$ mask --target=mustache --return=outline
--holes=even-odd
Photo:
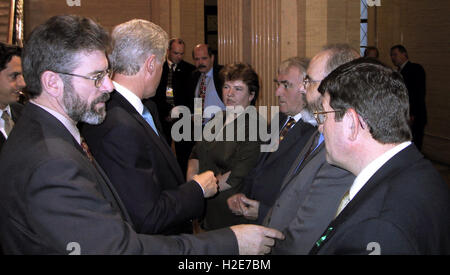
[[[92,105],[94,105],[98,103],[103,103],[109,100],[110,96],[109,93],[104,93],[92,102]]]
[[[199,64],[198,69],[206,68],[208,67],[204,65],[200,65]]]

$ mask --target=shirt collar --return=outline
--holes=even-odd
[[[295,120],[296,124],[301,118],[305,123],[308,123],[316,127],[317,123],[315,119],[307,110],[303,109],[302,111],[294,116],[288,116],[286,123],[291,117]]]
[[[402,71],[405,66],[409,61],[410,60],[406,60],[401,66],[400,64],[399,72]]]
[[[39,104],[32,100],[30,100],[31,103],[43,109],[52,115],[62,123],[71,134],[78,143],[79,144],[81,144],[81,138],[80,133],[77,127],[75,122],[69,119],[58,112],[47,107]]]
[[[113,80],[113,84],[117,92],[121,94],[136,110],[138,113],[142,115],[143,113],[144,107],[142,102],[140,98],[127,88],[121,85],[114,81]]]
[[[400,144],[386,152],[373,161],[362,170],[358,175],[354,181],[351,187],[349,192],[349,196],[350,200],[356,195],[369,180],[382,166],[398,153],[410,145],[412,143],[409,141]]]

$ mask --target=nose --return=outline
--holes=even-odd
[[[16,81],[16,86],[18,90],[20,90],[26,87],[26,84],[24,80],[23,75],[19,75]]]
[[[110,77],[108,76],[110,75],[107,75],[103,78],[101,87],[100,87],[103,92],[105,92],[109,93],[113,91],[114,90],[114,86]]]
[[[282,85],[277,85],[277,87],[275,93],[276,96],[281,96],[282,94],[283,88],[282,90]]]

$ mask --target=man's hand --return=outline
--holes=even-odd
[[[244,195],[240,197],[239,203],[242,214],[245,218],[251,220],[255,220],[258,218],[259,208],[259,201],[249,199]]]
[[[227,199],[227,203],[229,208],[233,214],[240,216],[242,216],[243,215],[242,210],[240,206],[241,197],[245,197],[245,195],[241,193],[238,193],[231,196]]]
[[[203,173],[198,175],[194,175],[193,178],[196,182],[200,184],[204,192],[204,197],[207,198],[214,196],[217,192],[218,185],[216,183],[217,181],[212,171],[207,171]]]
[[[277,230],[269,228],[256,225],[237,225],[230,228],[234,233],[237,239],[239,248],[239,255],[260,255],[267,254],[271,251],[271,247],[275,244],[275,239],[284,240],[284,235]]]

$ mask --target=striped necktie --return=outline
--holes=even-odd
[[[14,125],[14,123],[11,117],[6,110],[4,110],[2,116],[3,121],[4,119],[4,128],[7,135],[9,136],[10,133]]]
[[[296,122],[294,118],[292,117],[290,117],[288,121],[281,131],[280,133],[280,137],[279,138],[280,142],[284,139],[289,130],[294,126]]]

